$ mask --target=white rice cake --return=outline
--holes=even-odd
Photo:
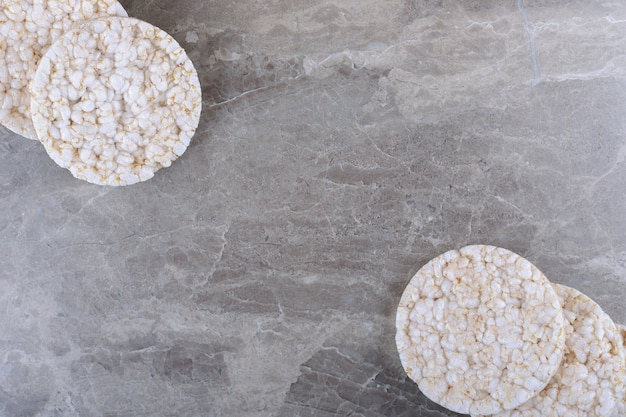
[[[621,399],[619,400],[616,408],[611,417],[626,417],[626,393],[623,393]],[[617,328],[619,333],[620,333],[623,349],[626,350],[626,326],[620,324],[616,324]]]
[[[495,414],[498,417],[609,417],[622,397],[626,372],[621,336],[611,318],[590,298],[576,290],[562,285],[553,284],[560,298],[568,325],[564,358],[560,368],[545,389],[535,397],[513,410]]]
[[[81,22],[104,16],[127,16],[126,10],[115,0],[1,0],[0,5],[0,123],[24,137],[36,140],[37,138],[31,119],[30,108],[30,97],[28,86],[35,72],[43,51],[72,27]]]
[[[473,245],[445,253],[431,260],[415,274],[404,291],[397,311],[396,324],[396,342],[402,364],[409,377],[417,383],[421,391],[432,400],[454,412],[467,414],[492,414],[513,408],[527,401],[543,389],[557,370],[562,360],[565,337],[565,323],[560,303],[554,289],[542,273],[527,260],[508,250],[491,246]]]
[[[183,49],[170,35],[153,25],[133,18],[110,17],[90,21],[70,31],[53,44],[43,57],[31,85],[33,122],[39,138],[54,161],[62,167],[68,168],[75,177],[95,184],[110,185],[127,185],[150,179],[159,168],[170,166],[172,162],[185,152],[198,126],[202,105],[200,84],[195,68]]]

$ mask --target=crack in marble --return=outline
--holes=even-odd
[[[99,190],[95,195],[92,196],[92,197],[81,203],[81,206],[79,210],[74,214],[79,215],[83,212],[83,210],[86,208],[92,205],[93,202],[98,199],[105,197],[110,193],[113,192],[113,188],[107,188]]]
[[[142,241],[150,240],[164,236],[174,234],[182,230],[189,230],[197,228],[197,224],[190,224],[181,226],[174,229],[166,230],[157,233],[146,235],[134,232],[126,236],[114,241],[102,242],[78,242],[66,245],[54,246],[54,249],[62,250],[75,247],[86,246],[97,246],[108,247],[118,245],[135,237],[139,238]],[[13,241],[16,243],[35,243],[40,241]],[[215,229],[221,229],[228,230],[223,227],[216,227]],[[47,242],[47,246],[52,248],[51,244]]]
[[[54,249],[59,250],[63,250],[78,247],[88,246],[105,247],[109,247],[117,245],[126,241],[138,235],[132,234],[127,236],[119,240],[110,242],[79,242],[66,245],[55,246]],[[48,244],[49,247],[53,247],[52,246]]]
[[[498,201],[507,205],[513,208],[526,218],[531,218],[532,220],[533,216],[529,215],[521,209],[521,208],[499,195],[494,195],[493,197]]]
[[[274,85],[261,87],[245,91],[235,96],[219,102],[208,104],[208,108],[213,108],[223,106],[239,100],[240,99],[258,92],[266,91],[277,88],[286,84],[286,82],[282,82]],[[296,81],[303,77],[295,77],[285,81]]]
[[[617,170],[626,160],[626,142],[622,144],[622,145],[617,152],[614,162],[611,165],[603,174],[597,177],[592,183],[591,188],[595,188],[598,184],[600,182],[609,176],[613,174],[613,172]]]
[[[617,19],[615,18],[611,15],[604,17],[610,24],[622,24],[626,23],[626,19]]]
[[[576,80],[591,80],[601,78],[607,78],[621,75],[625,73],[621,68],[615,66],[614,62],[606,62],[603,67],[589,72],[566,73],[555,75],[548,75],[544,77],[546,81],[562,82]]]
[[[408,171],[406,172],[411,172],[411,168],[410,167],[405,161],[386,152],[382,150],[369,133],[366,132],[362,129],[358,129],[361,133],[365,134],[369,141],[379,153],[392,160],[398,163]]]
[[[537,56],[537,51],[535,39],[529,16],[526,10],[523,5],[523,0],[517,0],[517,7],[524,20],[524,27],[529,39],[530,47],[531,60],[533,72],[532,86],[538,85],[541,80],[541,76],[538,63]]]

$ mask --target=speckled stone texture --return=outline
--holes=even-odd
[[[165,29],[187,50],[198,71],[205,103],[198,131],[185,155],[147,182],[123,188],[107,188],[78,181],[48,158],[42,145],[0,128],[0,417],[63,416],[233,416],[242,417],[453,416],[425,398],[403,372],[394,344],[394,314],[405,284],[422,265],[442,252],[474,243],[502,246],[527,258],[553,280],[587,293],[619,324],[626,320],[626,2],[589,0],[567,1],[247,0],[121,0],[130,15]]]

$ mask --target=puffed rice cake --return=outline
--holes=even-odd
[[[545,389],[527,402],[512,410],[496,414],[495,417],[610,417],[623,395],[626,369],[622,339],[614,322],[593,300],[575,289],[563,285],[553,284],[561,300],[567,324],[567,332],[565,352],[561,366]]]
[[[81,22],[104,16],[127,16],[126,10],[115,0],[2,0],[0,7],[0,122],[13,131],[27,138],[36,140],[37,136],[31,119],[30,104],[29,83],[34,75],[43,51],[72,27]]]
[[[167,167],[185,151],[198,126],[202,104],[200,84],[195,68],[180,45],[164,31],[148,23],[132,18],[109,17],[90,21],[70,31],[53,44],[43,57],[31,85],[33,122],[39,138],[54,161],[62,167],[68,168],[75,177],[95,184],[110,185],[127,185],[150,179],[161,167]]]
[[[494,414],[517,406],[527,401],[543,389],[557,370],[562,360],[565,338],[565,320],[556,292],[543,274],[527,260],[506,249],[483,245],[473,245],[445,253],[433,259],[420,269],[410,281],[401,298],[396,317],[396,342],[402,364],[408,375],[430,399],[455,412],[467,414]]]

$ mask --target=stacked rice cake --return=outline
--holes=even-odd
[[[185,152],[199,124],[202,103],[200,83],[195,68],[183,49],[169,34],[151,24],[128,17],[120,4],[112,0],[37,0],[19,1],[11,0],[3,3],[0,10],[0,53],[4,58],[5,69],[0,68],[0,122],[20,134],[41,141],[50,157],[60,166],[66,168],[77,178],[99,185],[128,185],[149,179],[160,169],[168,166]]]
[[[475,416],[491,415],[523,417],[528,416],[595,416],[610,417],[622,397],[626,372],[621,338],[613,322],[596,303],[576,290],[564,286],[551,284],[537,268],[525,259],[505,249],[483,245],[473,245],[442,254],[429,262],[415,274],[402,295],[396,318],[396,342],[403,367],[427,397],[450,410]]]
[[[559,369],[546,388],[530,400],[514,409],[495,414],[499,417],[519,417],[532,416],[553,417],[570,416],[574,417],[595,416],[610,416],[617,406],[623,394],[626,371],[621,337],[615,325],[608,315],[591,299],[573,288],[554,284],[560,298],[568,324],[565,355]]]
[[[82,22],[101,17],[112,16],[127,16],[126,10],[115,0],[3,0],[0,10],[0,122],[13,131],[27,138],[38,140],[31,118],[29,84],[33,77],[44,51],[65,33]]]

